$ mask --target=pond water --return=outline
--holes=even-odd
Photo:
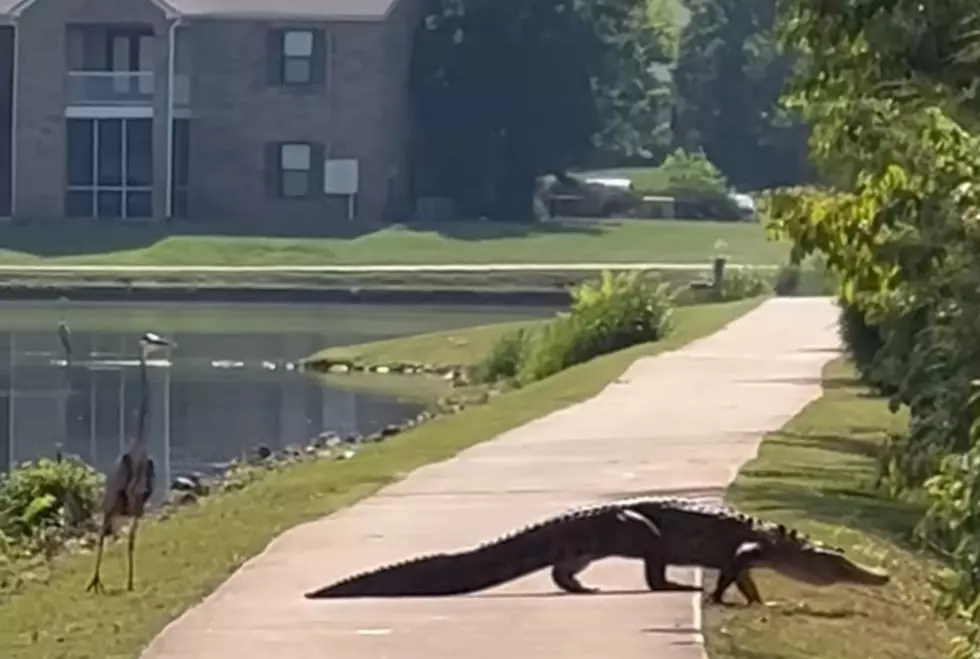
[[[473,325],[549,315],[552,309],[513,307],[226,304],[181,303],[0,303],[0,469],[63,450],[107,472],[136,432],[140,394],[138,338],[149,330],[177,342],[175,351],[155,353],[148,362],[149,404],[146,435],[162,482],[187,472],[209,470],[260,444],[273,449],[304,443],[322,431],[367,434],[418,413],[421,405],[329,386],[293,368],[295,362],[322,348]],[[56,329],[62,319],[71,327],[72,366],[67,369]]]

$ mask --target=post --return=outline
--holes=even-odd
[[[9,391],[8,402],[8,459],[9,463],[8,468],[12,468],[15,463],[15,442],[16,386],[15,343],[15,332],[11,331],[9,342],[9,360],[10,368],[8,380]]]
[[[164,447],[164,481],[168,487],[172,479],[171,464],[171,426],[170,422],[171,406],[171,398],[170,394],[171,382],[171,373],[173,366],[173,346],[168,349],[164,389],[163,421]]]
[[[714,295],[716,299],[722,299],[724,295],[724,277],[727,259],[722,256],[717,256],[713,262],[713,279],[712,283]]]

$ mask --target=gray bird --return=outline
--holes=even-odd
[[[94,575],[86,590],[104,591],[100,577],[100,571],[105,538],[113,529],[115,520],[121,517],[132,518],[128,540],[128,567],[127,590],[132,591],[134,587],[134,553],[138,523],[144,514],[146,504],[153,494],[156,477],[154,462],[147,452],[145,429],[145,421],[148,405],[148,388],[146,362],[148,356],[159,349],[176,347],[175,343],[168,341],[153,333],[146,333],[140,340],[141,399],[137,435],[130,447],[120,457],[113,473],[107,482],[105,495],[102,506],[103,518],[99,536]]]

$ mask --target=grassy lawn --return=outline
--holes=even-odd
[[[952,630],[929,609],[937,594],[931,583],[939,566],[910,547],[909,534],[922,511],[887,499],[870,490],[875,448],[887,433],[906,430],[907,417],[890,415],[884,400],[866,397],[845,363],[840,359],[828,366],[824,376],[824,396],[809,406],[785,428],[765,439],[758,457],[743,468],[728,496],[737,507],[793,526],[840,547],[871,564],[885,566],[892,574],[894,582],[880,591],[845,588],[818,590],[760,574],[758,582],[766,600],[778,602],[764,615],[746,608],[707,608],[705,615],[709,655],[714,659],[945,659]]]
[[[786,261],[788,245],[767,241],[762,224],[634,220],[563,220],[529,225],[483,222],[458,222],[433,225],[399,225],[375,228],[356,224],[294,228],[292,235],[263,235],[224,227],[174,224],[162,226],[122,226],[99,223],[59,223],[55,228],[40,222],[26,225],[0,225],[0,265],[180,265],[242,266],[440,264],[622,262],[707,262],[714,254],[716,241],[722,240],[733,263],[776,264]]]
[[[497,396],[489,403],[424,425],[366,451],[352,461],[306,463],[274,473],[245,490],[215,496],[160,523],[149,522],[142,527],[137,567],[137,592],[113,591],[101,598],[83,592],[94,560],[91,556],[71,556],[59,561],[52,573],[39,569],[18,594],[0,604],[0,656],[21,659],[120,659],[132,657],[172,619],[211,591],[246,560],[261,551],[271,539],[296,524],[323,516],[368,495],[426,463],[446,459],[465,448],[555,410],[594,395],[638,358],[670,350],[717,330],[760,303],[759,299],[678,309],[676,330],[664,341],[639,346],[587,362],[525,388]],[[116,543],[107,551],[105,578],[110,587],[119,587],[124,581],[124,543]]]
[[[434,366],[469,366],[475,364],[486,355],[502,335],[523,328],[530,328],[541,325],[548,320],[530,320],[498,323],[454,330],[441,331],[402,338],[392,339],[351,346],[333,347],[317,352],[305,361],[312,362],[323,360],[343,360],[372,365],[423,361]]]

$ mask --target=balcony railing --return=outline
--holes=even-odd
[[[69,71],[68,76],[68,102],[72,104],[85,105],[149,105],[153,103],[154,95],[154,74],[150,71]]]

